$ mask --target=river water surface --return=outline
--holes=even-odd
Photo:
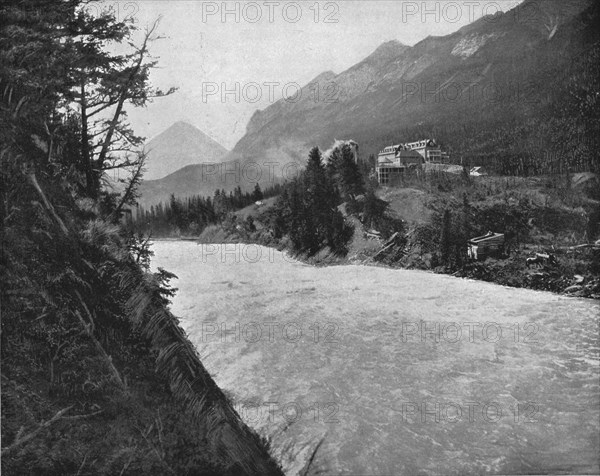
[[[599,470],[600,394],[600,303],[421,272],[360,266],[310,267],[266,247],[234,245],[201,245],[191,242],[155,242],[153,268],[162,267],[179,276],[172,284],[179,289],[171,306],[219,386],[230,395],[243,419],[263,435],[272,437],[274,450],[289,475],[297,474],[319,444],[312,467],[314,473],[370,476],[401,475],[539,474],[558,473],[598,474]]]

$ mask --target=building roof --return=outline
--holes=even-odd
[[[414,150],[399,150],[396,154],[397,157],[404,158],[416,158],[421,159],[423,158],[421,154]]]
[[[392,164],[395,162],[387,158],[379,158],[378,160],[378,164]]]
[[[434,139],[426,139],[415,142],[398,144],[387,147],[380,151],[380,155],[383,154],[393,153],[399,150],[412,150],[428,148],[432,148],[439,149],[438,145]]]
[[[494,233],[490,231],[485,235],[473,238],[469,240],[469,243],[474,244],[478,244],[486,242],[503,242],[505,237],[504,234],[496,233]]]
[[[380,151],[380,154],[385,154],[394,153],[398,150],[397,149],[401,147],[400,143],[399,145],[395,145],[389,146]]]
[[[424,139],[426,140],[422,140],[415,142],[404,144],[406,148],[415,149],[419,149],[429,147],[438,148],[438,146],[434,139]]]
[[[407,149],[400,145],[393,146],[387,147],[380,152],[378,156],[379,160],[383,161],[391,157],[396,158],[423,158],[416,150]]]

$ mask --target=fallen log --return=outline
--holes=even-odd
[[[395,245],[395,243],[393,242],[386,246],[374,255],[372,259],[374,260],[375,259],[389,249]]]
[[[397,232],[396,231],[384,244],[384,246],[386,246],[391,243],[394,243],[398,237],[399,233]]]

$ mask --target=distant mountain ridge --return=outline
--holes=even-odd
[[[144,181],[140,187],[141,197],[138,202],[146,209],[161,202],[169,201],[171,195],[182,198],[198,195],[203,196],[213,196],[216,189],[225,189],[229,191],[240,185],[244,191],[249,191],[255,185],[242,180],[240,173],[236,175],[234,170],[235,164],[231,164],[206,163],[188,165],[158,180]],[[227,171],[233,171],[233,173],[227,174]]]
[[[358,140],[363,155],[375,154],[389,142],[417,140],[437,129],[469,123],[493,129],[492,122],[502,119],[508,124],[517,124],[538,113],[549,90],[558,85],[559,81],[546,78],[558,74],[563,77],[571,64],[571,58],[585,49],[578,37],[582,28],[582,14],[594,7],[593,0],[574,0],[567,2],[559,0],[526,0],[510,12],[480,19],[447,36],[426,38],[412,47],[393,41],[385,43],[364,60],[338,75],[328,72],[321,74],[302,89],[302,94],[298,102],[281,100],[254,114],[247,127],[247,131],[225,160],[255,161],[266,160],[304,164],[309,147],[316,145],[326,149],[336,138]],[[502,93],[521,88],[516,95],[496,101],[489,98],[495,88]],[[320,97],[314,99],[315,83],[319,85]],[[410,129],[411,136],[404,137],[402,133]]]
[[[441,38],[431,36],[411,47],[394,40],[384,43],[365,59],[338,75],[328,70],[303,87],[299,101],[280,100],[263,110],[256,111],[247,125],[246,133],[229,153],[213,161],[227,164],[229,170],[252,163],[269,164],[275,171],[285,170],[287,163],[305,166],[309,149],[316,145],[325,151],[336,139],[353,139],[359,143],[361,158],[374,154],[389,144],[436,137],[450,153],[466,150],[477,157],[488,155],[491,149],[508,156],[520,148],[537,148],[539,143],[532,131],[545,127],[545,114],[556,98],[567,94],[563,85],[570,77],[582,73],[577,58],[585,57],[590,45],[600,42],[599,16],[600,2],[594,0],[526,0],[513,10],[492,17],[485,17]],[[167,199],[171,193],[181,197],[199,194],[212,196],[217,188],[229,191],[240,185],[244,191],[250,190],[255,184],[248,180],[224,181],[224,173],[212,175],[192,157],[185,167],[160,180],[150,180],[142,184],[142,203],[146,205]],[[270,176],[266,165],[263,168],[263,179]],[[177,141],[164,141],[176,148]],[[512,144],[506,150],[503,149],[505,141]]]
[[[212,163],[219,162],[229,152],[225,148],[200,130],[188,123],[180,121],[175,123],[145,145],[147,152],[145,180],[153,180],[160,179],[186,166],[201,163]]]

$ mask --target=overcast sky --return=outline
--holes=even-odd
[[[512,9],[522,0],[478,1],[407,1],[345,0],[333,2],[301,1],[216,2],[195,0],[105,1],[113,7],[121,19],[133,16],[140,27],[150,24],[158,17],[162,17],[159,30],[166,38],[155,42],[151,49],[152,54],[159,57],[159,68],[152,73],[153,85],[163,88],[174,86],[181,88],[174,96],[157,100],[147,108],[128,111],[131,122],[138,134],[151,138],[179,120],[190,122],[229,149],[244,135],[247,123],[253,112],[270,104],[296,91],[296,84],[305,85],[322,72],[329,70],[340,73],[363,59],[385,41],[398,40],[407,45],[413,45],[430,35],[447,35],[484,15]],[[223,88],[232,92],[223,97]]]

